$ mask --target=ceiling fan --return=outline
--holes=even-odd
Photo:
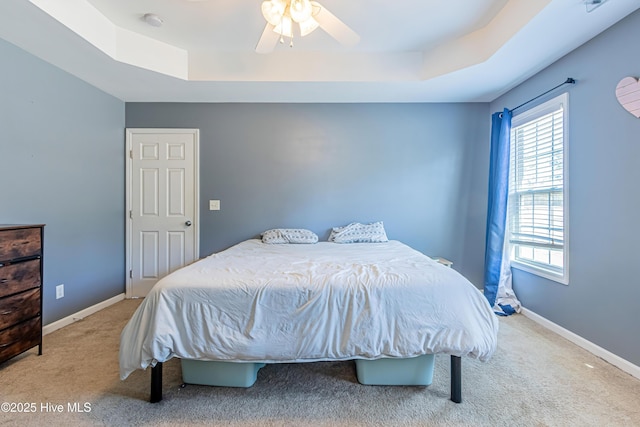
[[[359,35],[350,28],[318,2],[310,0],[264,0],[261,7],[262,13],[267,21],[266,25],[255,49],[257,53],[269,53],[273,51],[278,41],[283,44],[285,38],[289,38],[289,45],[293,47],[294,27],[297,27],[296,32],[303,36],[307,35],[319,27],[343,45],[352,46],[358,43],[360,39]]]

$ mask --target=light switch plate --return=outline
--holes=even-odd
[[[209,210],[220,210],[220,200],[210,200],[209,203]]]

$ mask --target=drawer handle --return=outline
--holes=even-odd
[[[8,282],[10,280],[8,279],[0,279],[0,284],[3,284]]]
[[[6,344],[0,344],[0,348],[5,348],[10,346],[19,342],[20,341],[12,341],[14,342],[10,342]]]
[[[0,314],[1,315],[8,315],[14,312],[12,311],[6,311],[1,313]]]

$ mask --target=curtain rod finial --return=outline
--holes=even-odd
[[[575,84],[576,82],[576,80],[572,78],[569,77],[565,82],[567,84]]]

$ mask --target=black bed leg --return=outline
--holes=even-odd
[[[150,403],[156,403],[162,400],[162,364],[163,363],[159,362],[152,368],[151,373],[150,398]]]
[[[457,356],[451,355],[451,400],[456,403],[461,403],[462,398],[461,396],[462,392],[461,387],[461,378],[462,374],[461,369],[461,357]]]

